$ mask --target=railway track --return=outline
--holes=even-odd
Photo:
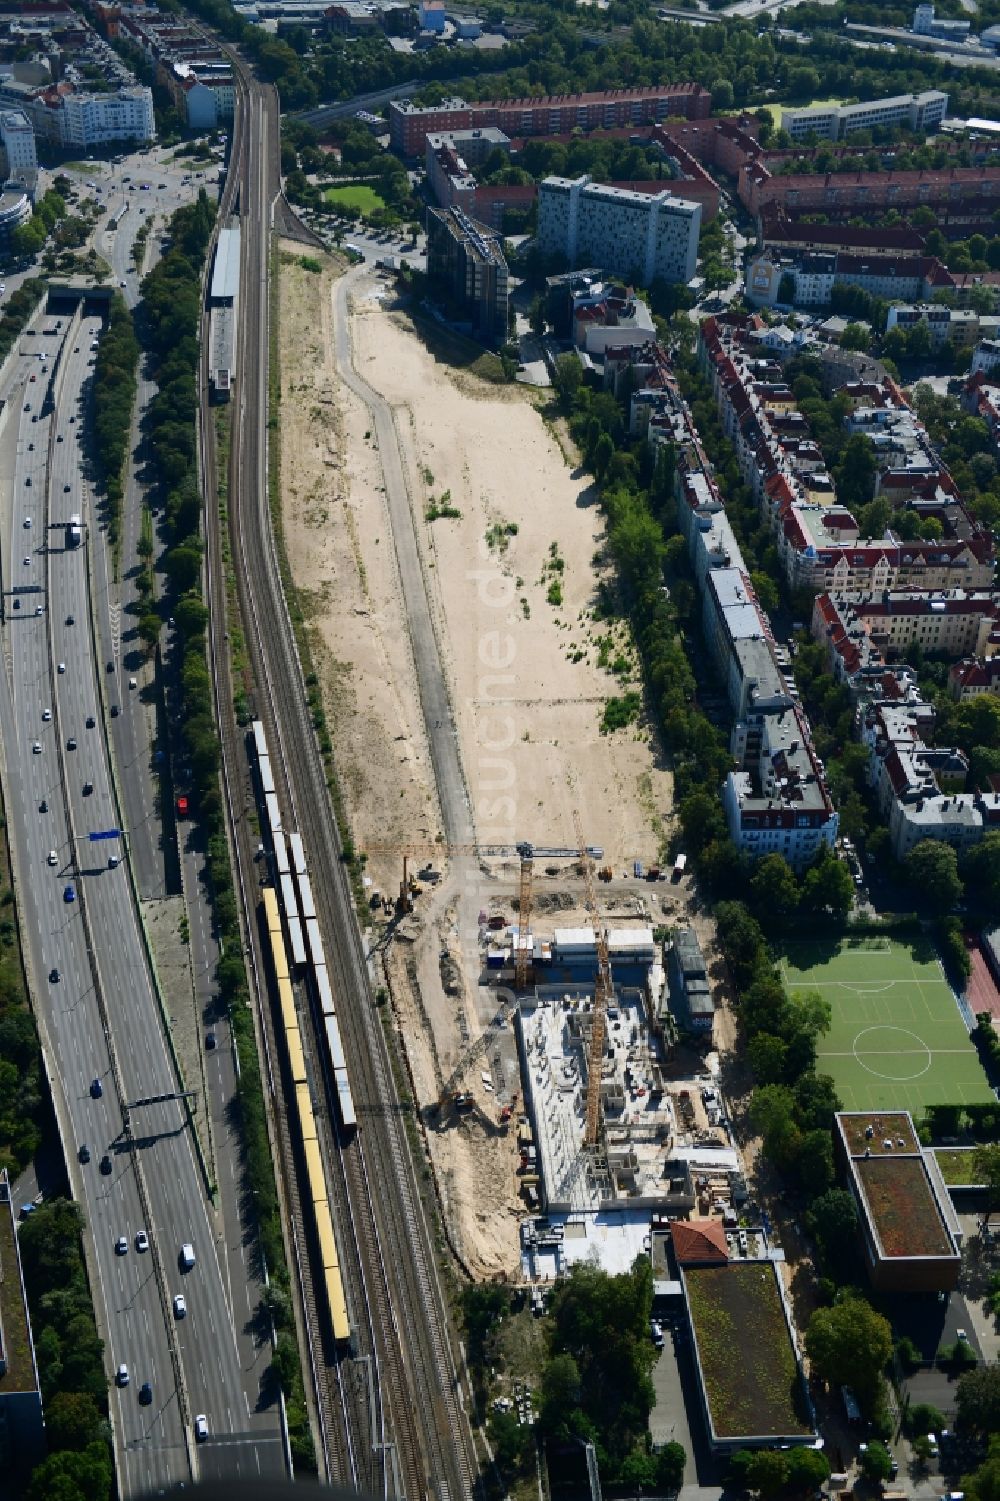
[[[231,827],[241,851],[234,865],[248,919],[248,951],[262,1003],[258,1008],[258,1034],[262,1042],[262,1076],[269,1094],[275,1138],[275,1166],[281,1177],[292,1255],[292,1269],[308,1357],[314,1424],[320,1450],[320,1466],[330,1481],[356,1486],[363,1482],[357,1474],[345,1386],[340,1365],[328,1356],[323,1337],[322,1299],[316,1287],[303,1232],[305,1225],[291,1114],[286,1104],[279,1071],[280,1052],[269,997],[270,989],[254,922],[257,894],[244,880],[244,871],[254,871],[254,852],[246,819],[247,793],[246,760],[232,709],[233,691],[228,644],[225,568],[221,553],[215,499],[217,461],[214,422],[203,404],[201,412],[201,437],[206,505],[206,554],[211,613],[210,643],[218,725],[222,745],[223,785]],[[247,196],[248,89],[241,73],[236,76],[243,98],[234,116],[229,170],[218,216],[221,224]],[[203,328],[201,381],[203,391],[208,391],[208,338]]]
[[[349,1360],[326,1348],[304,1248],[296,1247],[303,1316],[312,1327],[309,1346],[318,1425],[329,1477],[367,1486],[375,1494],[460,1501],[475,1489],[477,1469],[449,1337],[447,1319],[380,1020],[373,1004],[368,972],[280,578],[269,514],[266,453],[269,212],[280,182],[277,100],[272,90],[257,85],[237,57],[237,106],[223,216],[239,204],[244,244],[228,502],[229,539],[252,678],[248,693],[267,730],[281,804],[305,835],[360,1126],[355,1138],[335,1142],[336,1120],[328,1079],[325,1110],[316,1112],[327,1130],[328,1161],[338,1161],[343,1194],[336,1219],[358,1359]],[[257,842],[246,816],[250,800],[245,749],[234,721],[227,632],[225,571],[217,508],[207,506],[213,666],[230,823],[239,848],[238,873],[246,913],[253,914],[257,899],[243,872],[252,871]],[[299,1225],[295,1158],[277,1070],[278,1051],[269,1004],[261,1016],[287,1202]],[[202,406],[203,459],[207,480],[215,480],[214,426]],[[322,1056],[313,1013],[300,1014],[304,1039],[314,1061]],[[251,925],[251,948],[259,979],[264,979],[255,925]]]

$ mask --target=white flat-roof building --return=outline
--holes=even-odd
[[[948,96],[939,90],[926,90],[916,94],[908,94],[850,105],[829,105],[802,109],[782,110],[781,127],[796,141],[813,133],[819,138],[834,141],[856,130],[905,126],[916,132],[934,133],[939,129],[947,113]]]
[[[659,277],[668,282],[688,282],[696,271],[702,205],[675,197],[667,191],[651,194],[593,183],[587,174],[575,179],[552,177],[544,179],[539,188],[537,241],[545,253],[565,255],[571,265],[599,265],[608,271],[647,286]]]
[[[14,180],[28,184],[33,183],[37,174],[37,158],[34,135],[30,122],[23,111],[9,109],[0,111],[0,138],[6,158],[5,176],[7,180]]]

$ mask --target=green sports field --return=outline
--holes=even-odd
[[[331,187],[324,191],[324,200],[335,207],[358,209],[361,214],[366,215],[386,206],[383,198],[371,187],[366,184],[350,184],[339,187]]]
[[[832,1076],[845,1111],[907,1109],[919,1117],[928,1105],[988,1103],[994,1100],[967,1030],[932,946],[919,942],[902,942],[877,935],[837,941],[804,940],[787,944],[780,964],[788,990],[814,989],[832,1006],[831,1030],[818,1041],[817,1069]]]

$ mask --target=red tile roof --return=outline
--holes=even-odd
[[[679,1265],[698,1264],[721,1264],[729,1261],[729,1253],[725,1230],[721,1220],[709,1219],[701,1219],[690,1221],[674,1221],[670,1227],[675,1256]]]

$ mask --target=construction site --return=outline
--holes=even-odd
[[[660,1061],[675,1124],[683,1124],[685,1090],[699,1129],[712,1129],[697,1081],[710,1079],[714,1046],[727,1047],[731,1018],[711,920],[701,912],[683,862],[663,864],[673,822],[673,779],[666,759],[642,715],[609,732],[603,714],[610,699],[638,685],[638,663],[627,622],[598,607],[612,581],[601,512],[566,435],[551,428],[519,389],[496,387],[453,365],[410,325],[374,275],[358,283],[347,310],[354,365],[390,405],[416,530],[421,570],[454,718],[425,724],[382,464],[369,409],[336,373],[331,308],[340,266],[332,261],[311,277],[287,253],[281,283],[282,489],[285,537],[336,752],[337,771],[355,847],[364,853],[373,966],[404,1060],[451,1246],[471,1274],[521,1277],[521,1223],[549,1200],[543,1173],[530,1171],[537,1128],[522,1065],[522,1026],[508,992],[529,1008],[536,992],[602,992],[601,1035],[615,984],[644,997],[641,1036]],[[694,931],[706,960],[698,1025],[678,1012],[680,1037],[674,1042],[664,941],[677,931]],[[434,734],[454,737],[463,779],[468,843],[447,844],[431,748]],[[580,1142],[592,1132],[591,1157],[605,1138],[594,1101],[578,1100]],[[535,840],[527,861],[517,839]],[[580,1089],[591,1078],[582,1059]]]
[[[515,851],[480,851],[481,859],[517,856],[518,874],[513,901],[496,894],[479,912],[474,954],[439,949],[440,984],[464,1013],[463,1000],[487,1024],[473,1037],[466,1017],[461,1029],[463,1044],[448,1074],[438,1068],[434,1103],[424,1110],[430,1150],[447,1207],[457,1168],[450,1163],[460,1144],[480,1162],[477,1186],[503,1184],[510,1214],[517,1263],[504,1269],[538,1283],[559,1276],[575,1260],[596,1255],[609,1270],[626,1266],[645,1248],[657,1219],[696,1212],[736,1216],[747,1191],[717,1084],[711,1018],[707,1028],[690,1015],[688,989],[711,992],[698,940],[691,930],[648,921],[655,904],[673,913],[684,871],[632,873],[632,891],[625,897],[608,896],[610,871],[599,847],[585,845],[581,834],[579,849],[519,845]],[[414,877],[406,867],[395,904],[398,925],[392,947],[397,956],[416,908],[438,887],[438,872],[423,866]],[[416,962],[409,960],[406,988],[422,996]],[[554,906],[551,882],[574,907]],[[544,1233],[535,1233],[533,1216],[544,1213]],[[413,1059],[415,1038],[407,1035],[408,1054]]]

